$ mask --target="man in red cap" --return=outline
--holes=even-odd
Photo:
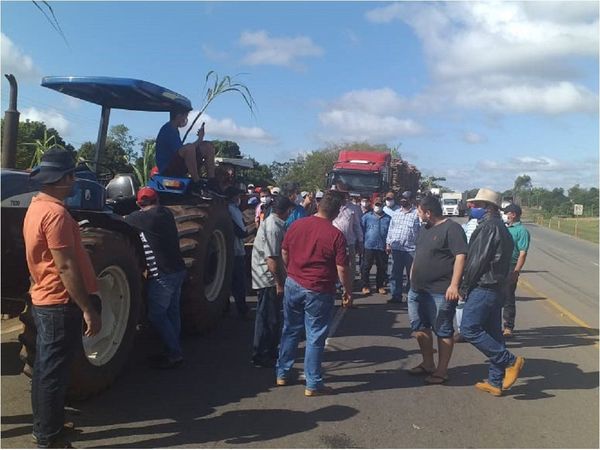
[[[183,356],[180,341],[181,324],[180,319],[180,299],[182,285],[186,274],[184,262],[180,252],[178,233],[174,217],[169,209],[160,205],[157,193],[153,188],[143,187],[138,192],[136,201],[141,211],[135,211],[125,218],[126,222],[139,231],[140,237],[143,244],[147,268],[148,292],[147,307],[149,320],[159,333],[165,346],[165,351],[153,357],[151,361],[154,367],[168,369],[180,365],[183,361]]]

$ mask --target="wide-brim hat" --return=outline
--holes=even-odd
[[[43,185],[57,182],[64,176],[75,171],[75,164],[72,152],[63,148],[53,147],[45,152],[42,156],[40,164],[34,168],[30,174],[30,179],[38,182]]]
[[[499,208],[501,203],[501,195],[493,190],[485,188],[480,188],[477,194],[474,198],[467,199],[468,202],[482,201],[485,202],[490,203],[494,205]]]

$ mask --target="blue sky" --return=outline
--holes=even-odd
[[[241,74],[237,79],[249,87],[258,106],[254,117],[235,94],[218,97],[205,113],[207,139],[228,139],[238,142],[243,152],[266,164],[331,145],[355,140],[400,147],[400,153],[427,175],[446,176],[445,185],[457,190],[485,186],[500,190],[510,188],[516,176],[525,172],[540,187],[598,186],[598,160],[599,142],[598,93],[599,19],[598,2],[114,2],[55,2],[51,3],[68,41],[68,47],[31,2],[1,1],[2,73],[15,73],[19,82],[19,107],[22,119],[42,120],[57,129],[76,148],[84,141],[96,139],[100,108],[41,87],[40,79],[48,75],[88,75],[138,78],[159,84],[187,96],[197,108],[202,103],[204,75],[211,69],[222,75]],[[155,137],[167,114],[112,111],[111,124],[125,123],[136,139]],[[2,110],[6,110],[8,83],[2,78]]]

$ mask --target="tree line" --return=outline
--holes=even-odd
[[[384,151],[391,152],[394,158],[401,158],[398,148],[392,148],[383,144],[375,145],[364,142],[337,144],[331,144],[313,151],[307,152],[283,162],[274,161],[270,164],[261,164],[253,158],[243,154],[237,142],[213,140],[217,156],[232,158],[246,157],[254,162],[254,170],[241,170],[238,177],[240,182],[259,186],[280,185],[289,181],[295,182],[304,190],[314,191],[325,188],[326,175],[332,168],[341,150]],[[546,215],[573,215],[573,204],[583,204],[585,216],[598,216],[599,190],[595,187],[586,189],[577,184],[566,190],[561,187],[550,189],[534,186],[530,175],[523,174],[516,178],[511,188],[501,192],[504,198],[508,197],[523,206],[538,209]],[[135,173],[142,185],[146,184],[149,172],[154,165],[155,147],[154,139],[138,140],[131,136],[128,128],[122,124],[111,126],[108,133],[105,152],[100,159],[100,172],[107,171],[108,175],[116,173]],[[77,149],[65,141],[54,128],[47,128],[43,122],[27,120],[19,123],[17,142],[17,168],[26,169],[35,166],[46,149],[54,145],[73,151],[79,161],[93,160],[96,144],[90,141],[84,143]],[[440,188],[442,192],[451,190],[438,183],[445,178],[430,175],[422,177],[421,187],[424,191],[434,187]],[[476,196],[477,188],[464,191],[465,199]]]

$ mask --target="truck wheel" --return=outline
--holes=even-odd
[[[185,333],[193,334],[205,332],[217,324],[225,309],[230,297],[233,256],[233,241],[232,220],[225,205],[214,204],[212,205],[185,205],[169,206],[175,217],[180,240],[180,247],[188,273],[182,289],[181,306],[182,328]]]
[[[84,399],[110,386],[129,359],[134,340],[141,304],[142,283],[140,263],[135,246],[124,235],[104,229],[88,228],[81,231],[84,245],[89,252],[96,274],[102,302],[102,328],[99,334],[89,338],[83,336],[84,324],[82,319],[82,338],[76,352],[72,367],[70,384],[67,395],[71,399]],[[24,331],[19,337],[23,347],[22,357],[27,363],[24,371],[28,369],[27,365],[32,366],[35,354],[35,327],[31,318],[30,306],[21,316],[24,327]]]

